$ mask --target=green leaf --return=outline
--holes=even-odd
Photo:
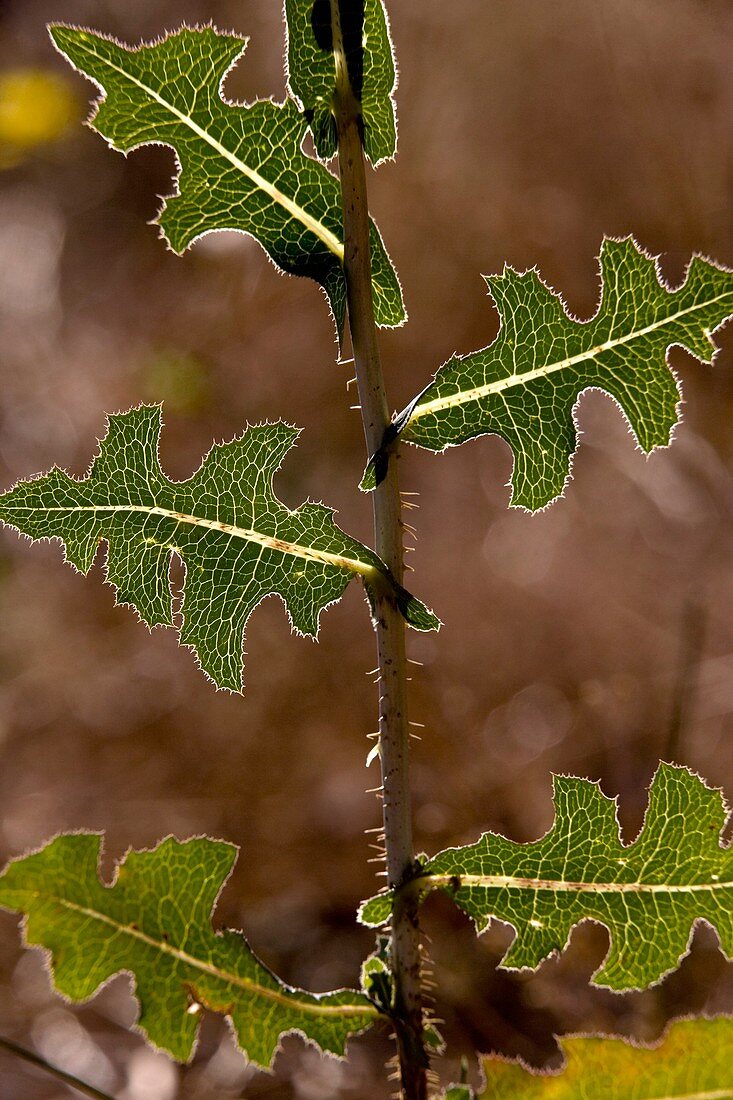
[[[723,1017],[714,1019],[687,1020],[673,1024],[660,1044],[650,1049],[638,1047],[623,1039],[581,1037],[563,1038],[560,1043],[566,1065],[558,1075],[535,1075],[520,1065],[496,1059],[485,1059],[486,1091],[481,1093],[481,1100],[631,1100],[733,1100],[733,1020]]]
[[[91,569],[101,540],[108,540],[107,579],[116,589],[119,603],[132,605],[148,625],[178,625],[181,643],[194,650],[202,668],[220,688],[242,690],[243,630],[252,611],[268,594],[282,597],[295,632],[316,637],[321,612],[341,596],[352,578],[359,575],[368,588],[391,583],[385,566],[373,552],[334,525],[332,509],[310,502],[291,512],[273,494],[272,479],[300,432],[282,422],[249,427],[239,439],[213,447],[196,473],[186,481],[172,482],[162,471],[157,453],[162,424],[160,406],[143,406],[109,418],[108,431],[86,478],[77,481],[56,467],[46,475],[21,483],[0,497],[0,520],[34,539],[57,538],[64,542],[67,560],[84,574]],[[398,589],[407,619],[418,629],[435,629],[439,623],[423,604]],[[175,616],[169,577],[171,554],[176,553],[187,568],[181,613]]]
[[[394,998],[394,983],[392,971],[390,936],[379,934],[377,938],[375,951],[364,960],[361,969],[361,989],[385,1016],[393,1016],[395,1011]],[[445,1043],[435,1023],[426,1018],[423,1031],[423,1040],[426,1050],[433,1054],[442,1054],[445,1049]]]
[[[404,440],[438,452],[488,432],[500,435],[514,452],[512,505],[535,511],[560,496],[568,479],[578,436],[574,413],[580,395],[588,388],[600,388],[618,401],[643,452],[668,444],[678,419],[679,385],[667,365],[666,354],[671,345],[681,345],[703,362],[711,362],[715,349],[713,334],[733,313],[733,272],[694,256],[682,285],[673,291],[661,280],[654,261],[629,238],[619,241],[606,238],[600,252],[601,300],[595,316],[583,323],[568,314],[561,299],[542,282],[536,269],[520,274],[510,268],[485,280],[502,319],[499,334],[491,346],[467,356],[455,356],[442,367],[428,387],[398,419]],[[364,488],[374,487],[373,469],[365,479]]]
[[[720,793],[684,768],[661,764],[652,782],[645,820],[638,838],[626,847],[620,840],[615,801],[604,796],[595,782],[559,776],[554,779],[555,822],[549,832],[538,841],[522,845],[490,833],[471,846],[446,850],[424,863],[414,886],[423,893],[440,887],[475,921],[479,934],[496,918],[514,927],[516,936],[503,962],[508,969],[536,968],[545,958],[564,949],[574,926],[588,919],[602,924],[610,931],[610,951],[595,977],[595,984],[619,990],[648,987],[674,968],[687,951],[695,922],[704,920],[717,929],[724,952],[733,958],[733,850],[720,844],[720,836],[726,821],[726,809]],[[391,894],[381,894],[363,905],[360,918],[368,926],[378,926],[390,919]]]
[[[393,995],[394,991],[390,960],[390,944],[389,937],[384,935],[378,935],[375,951],[363,961],[361,969],[361,988],[371,1001],[380,1007],[385,1013],[389,1013],[393,1006]]]
[[[442,1096],[442,1100],[477,1100],[475,1091],[467,1084],[469,1067],[467,1058],[464,1056],[461,1061],[461,1067],[460,1082],[449,1085],[445,1092]]]
[[[325,289],[340,335],[344,325],[346,298],[340,188],[338,181],[319,163],[305,156],[300,148],[308,125],[291,100],[280,104],[269,100],[243,105],[228,102],[221,91],[224,80],[247,46],[247,40],[235,34],[220,34],[212,27],[197,29],[184,28],[158,42],[130,49],[110,38],[61,24],[50,27],[54,44],[78,70],[103,90],[90,121],[115,149],[126,153],[148,143],[160,143],[174,148],[180,169],[177,194],[165,200],[157,222],[171,247],[179,254],[203,234],[218,230],[239,230],[256,238],[276,264],[288,273],[310,276]],[[405,322],[400,285],[375,224],[371,228],[375,311],[378,325],[395,326]]]
[[[336,60],[334,52],[334,36],[341,45],[351,87],[361,105],[365,151],[374,166],[395,155],[397,138],[395,102],[396,70],[387,14],[383,0],[339,1],[340,34],[333,36],[330,0],[285,0],[288,35],[288,83],[290,91],[303,107],[310,124],[318,154],[326,160],[337,152],[337,136],[332,107],[336,83]]]
[[[41,850],[11,863],[0,878],[0,906],[25,914],[25,942],[48,949],[55,989],[74,1002],[88,1001],[104,983],[123,971],[133,975],[140,1008],[138,1026],[155,1046],[186,1062],[193,1052],[199,1025],[198,1011],[201,1005],[230,1017],[240,1046],[250,1060],[265,1068],[271,1064],[282,1034],[299,1031],[326,1051],[342,1055],[348,1037],[372,1025],[379,1013],[362,994],[347,989],[317,996],[284,985],[257,959],[239,932],[212,930],[211,912],[236,860],[236,847],[203,837],[181,842],[169,837],[150,851],[130,851],[119,865],[112,885],[102,884],[98,873],[102,836],[86,833],[58,836]]]

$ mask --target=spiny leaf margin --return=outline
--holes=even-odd
[[[733,850],[719,841],[729,815],[720,791],[712,788],[688,769],[661,763],[652,781],[644,823],[636,839],[627,846],[621,842],[616,801],[605,796],[596,782],[565,776],[554,776],[554,824],[541,839],[524,845],[489,832],[473,845],[448,849],[425,861],[410,887],[423,896],[432,889],[443,889],[474,921],[480,935],[494,919],[507,923],[517,933],[501,964],[508,969],[536,969],[544,960],[565,950],[573,928],[588,919],[608,928],[611,942],[605,960],[593,976],[593,984],[617,990],[643,989],[660,981],[688,951],[693,929],[701,921],[716,929],[724,954],[733,959]],[[382,893],[363,904],[358,917],[368,927],[378,927],[390,920],[392,894]]]
[[[236,846],[202,836],[181,842],[170,836],[151,849],[130,850],[116,866],[111,884],[103,884],[99,872],[103,838],[100,833],[61,834],[40,849],[11,862],[0,877],[0,907],[24,914],[23,935],[25,945],[42,947],[48,954],[51,975],[57,992],[74,1003],[86,1002],[119,973],[131,974],[140,1008],[137,1027],[154,1046],[187,1063],[194,1053],[199,1026],[198,1005],[227,1016],[240,1048],[253,1063],[269,1069],[283,1035],[297,1032],[329,1054],[343,1055],[347,1039],[372,1025],[380,1014],[363,994],[349,990],[314,995],[285,985],[258,960],[241,934],[230,930],[214,931],[210,920],[237,857]]]
[[[394,419],[403,440],[438,452],[488,433],[497,434],[510,445],[514,455],[511,506],[537,511],[561,496],[570,477],[578,443],[577,408],[580,397],[589,389],[601,389],[618,403],[640,448],[646,453],[669,444],[679,419],[681,388],[666,359],[669,348],[678,344],[704,363],[712,363],[717,349],[713,336],[733,314],[733,271],[695,253],[679,286],[671,287],[661,275],[657,259],[630,238],[604,238],[599,259],[601,293],[598,308],[590,320],[583,321],[570,314],[561,296],[543,282],[536,268],[520,273],[507,266],[501,275],[484,277],[499,314],[500,331],[491,345],[475,353],[453,357],[437,371],[434,381]],[[367,491],[375,486],[373,463],[361,485]],[[639,315],[650,319],[634,331]]]
[[[565,1064],[558,1073],[544,1074],[529,1070],[522,1062],[493,1057],[482,1060],[486,1086],[476,1100],[598,1100],[688,1100],[733,1100],[733,1021],[729,1016],[674,1021],[660,1041],[652,1046],[637,1044],[626,1038],[584,1035],[561,1037],[559,1041]]]
[[[156,41],[131,47],[93,31],[64,24],[50,24],[49,31],[56,49],[83,75],[101,90],[87,124],[103,136],[111,147],[126,154],[146,144],[163,144],[175,150],[177,168],[174,193],[165,197],[156,221],[172,250],[180,254],[205,233],[231,229],[253,236],[280,270],[314,279],[324,290],[341,340],[346,312],[340,183],[323,165],[305,155],[301,148],[308,124],[292,101],[256,100],[250,104],[228,101],[223,92],[224,81],[246,50],[248,39],[234,33],[221,33],[211,24],[195,28],[186,25]],[[406,319],[400,284],[375,223],[370,223],[375,317],[381,327],[399,327]],[[187,79],[179,102],[176,98],[175,76],[181,78],[181,60]],[[202,107],[196,100],[202,90],[209,91]],[[196,74],[201,77],[201,87],[193,87]]]
[[[332,106],[336,83],[336,73],[331,26],[331,0],[284,0],[287,35],[286,68],[289,91],[304,111],[312,132],[317,154],[325,161],[336,155],[338,142]],[[396,98],[397,74],[388,14],[383,0],[364,0],[363,24],[359,29],[360,40],[356,48],[347,51],[352,87],[359,100],[362,114],[364,151],[374,167],[395,157],[397,143]],[[315,27],[316,20],[331,45],[319,43]]]
[[[281,422],[254,425],[230,443],[215,444],[191,477],[175,483],[161,470],[159,452],[162,421],[161,405],[143,405],[108,418],[106,434],[85,478],[74,479],[57,467],[0,495],[0,521],[35,540],[60,539],[68,562],[85,575],[92,567],[100,542],[107,541],[106,579],[116,588],[118,603],[132,606],[148,626],[177,626],[182,644],[193,650],[202,669],[218,687],[237,692],[242,690],[243,634],[250,615],[262,600],[273,593],[283,600],[294,632],[316,638],[322,611],[339,599],[354,576],[361,577],[369,593],[374,587],[394,585],[386,568],[375,553],[340,530],[333,521],[333,510],[309,500],[294,511],[284,506],[274,494],[272,480],[300,433],[298,429]],[[420,601],[398,588],[398,600],[408,621],[419,630],[437,629],[439,622]],[[180,615],[175,616],[169,571],[173,553],[183,561],[186,572]]]

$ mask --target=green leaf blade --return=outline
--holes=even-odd
[[[483,1060],[486,1087],[479,1100],[597,1100],[601,1097],[605,1100],[733,1100],[733,1021],[725,1016],[714,1019],[687,1020],[674,1023],[660,1043],[651,1048],[635,1046],[625,1039],[575,1036],[561,1039],[560,1044],[566,1061],[561,1073],[547,1075],[530,1072],[520,1064],[489,1058]]]
[[[604,925],[610,932],[610,947],[606,960],[594,976],[595,984],[618,990],[646,988],[674,969],[687,951],[694,924],[703,919],[717,930],[724,952],[733,957],[733,852],[719,841],[727,816],[721,795],[685,769],[662,764],[653,779],[644,825],[637,839],[627,846],[620,841],[615,801],[605,797],[595,783],[566,777],[555,777],[555,823],[543,839],[524,845],[487,833],[474,845],[445,851],[424,863],[418,883],[420,891],[441,888],[474,920],[480,933],[496,918],[511,925],[517,934],[502,963],[510,969],[536,968],[545,958],[566,948],[573,927],[588,919]],[[360,915],[363,924],[379,926],[389,919],[391,900],[387,893],[365,902]]]
[[[67,560],[85,574],[92,566],[100,541],[108,541],[107,579],[117,590],[118,602],[133,606],[148,625],[179,625],[181,643],[193,649],[202,668],[220,688],[241,691],[243,635],[250,614],[267,595],[277,594],[283,601],[295,632],[316,637],[321,613],[340,597],[355,576],[368,588],[392,584],[385,566],[373,552],[338,529],[327,507],[308,501],[292,512],[276,498],[271,482],[300,432],[283,423],[257,425],[229,444],[216,445],[190,479],[174,483],[161,470],[158,453],[162,422],[160,406],[142,406],[109,418],[108,431],[86,478],[78,481],[59,470],[19,484],[0,497],[0,521],[35,539],[58,538],[64,543]],[[175,617],[168,571],[173,553],[185,563],[186,577],[180,616]],[[429,630],[440,624],[422,603],[410,596],[406,616],[418,629]]]
[[[681,285],[672,291],[660,278],[655,262],[629,238],[622,240],[604,239],[600,257],[601,299],[595,316],[583,323],[568,314],[561,298],[544,284],[535,270],[520,274],[510,269],[486,281],[502,320],[498,337],[489,347],[470,355],[454,357],[438,371],[433,382],[419,397],[402,430],[402,439],[438,452],[489,432],[500,435],[514,451],[511,505],[536,511],[561,495],[570,475],[571,461],[577,447],[576,404],[585,389],[600,388],[619,403],[642,450],[668,445],[678,419],[679,387],[666,362],[668,348],[678,344],[702,361],[711,363],[716,349],[712,334],[733,315],[733,272],[695,256]]]
[[[340,336],[343,332],[346,304],[340,191],[338,181],[320,164],[304,155],[301,146],[307,125],[292,102],[259,101],[243,105],[228,102],[221,89],[227,74],[246,49],[247,39],[210,28],[192,29],[186,27],[156,43],[129,49],[108,37],[64,25],[49,28],[55,45],[74,67],[103,91],[89,122],[115,149],[126,153],[146,144],[163,144],[175,149],[179,169],[176,194],[165,199],[157,222],[173,250],[181,253],[205,233],[227,229],[248,233],[258,240],[274,263],[285,272],[312,278],[325,290]],[[372,229],[375,312],[380,326],[399,326],[405,319],[400,284],[375,225]]]
[[[376,1010],[364,995],[347,989],[317,996],[284,985],[257,959],[240,933],[213,931],[210,917],[237,855],[234,846],[202,837],[182,843],[169,837],[150,851],[131,851],[120,864],[110,887],[100,881],[98,870],[102,839],[98,834],[61,835],[41,850],[11,863],[0,878],[0,907],[25,914],[26,944],[50,950],[54,983],[59,992],[76,1002],[88,1001],[104,983],[123,971],[133,975],[140,1007],[138,1025],[153,1044],[183,1062],[190,1060],[199,1027],[197,1005],[230,1016],[241,1048],[252,1062],[268,1068],[283,1034],[298,1030],[324,1050],[341,1056],[348,1037],[366,1029],[379,1018]]]
[[[361,104],[364,150],[374,166],[394,157],[397,143],[396,109],[394,100],[397,78],[388,18],[383,0],[363,0],[363,4],[340,4],[340,17],[344,54],[352,88]],[[337,152],[337,138],[332,106],[336,83],[336,68],[331,17],[331,0],[284,0],[288,35],[288,87],[305,112],[309,122],[318,154],[325,161]]]

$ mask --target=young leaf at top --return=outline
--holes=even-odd
[[[100,541],[108,540],[107,579],[117,590],[118,602],[132,605],[149,626],[175,624],[169,573],[171,554],[178,554],[186,568],[185,590],[178,624],[181,643],[194,650],[202,668],[220,688],[242,690],[243,630],[253,609],[270,593],[281,596],[296,632],[316,637],[321,611],[340,598],[352,577],[360,576],[368,589],[391,582],[385,566],[373,552],[341,531],[333,521],[333,511],[310,501],[291,512],[273,494],[272,479],[300,432],[282,422],[248,428],[239,439],[213,447],[196,473],[186,481],[172,482],[162,471],[157,453],[162,424],[160,406],[144,406],[109,418],[108,431],[86,478],[77,481],[56,467],[46,475],[21,483],[0,497],[0,520],[34,539],[57,538],[64,542],[67,560],[85,574],[91,569]],[[399,588],[396,595],[406,618],[418,629],[436,629],[439,621],[418,601]]]
[[[103,91],[89,122],[116,149],[126,153],[148,143],[160,143],[174,148],[180,168],[177,193],[165,200],[157,222],[173,250],[180,254],[201,235],[215,230],[239,230],[255,237],[278,266],[291,274],[310,276],[325,289],[340,336],[343,331],[346,299],[340,189],[338,181],[323,166],[301,152],[307,122],[290,100],[281,104],[266,100],[243,105],[227,102],[221,89],[226,76],[246,48],[247,38],[218,32],[212,27],[181,30],[155,43],[130,49],[105,36],[57,24],[50,29],[54,43],[70,62]],[[400,285],[375,224],[371,229],[375,311],[378,325],[397,326],[405,320]]]
[[[513,1062],[490,1058],[483,1061],[486,1090],[481,1092],[479,1100],[625,1100],[733,1100],[733,1019],[721,1017],[713,1019],[686,1020],[674,1023],[660,1044],[650,1049],[633,1045],[627,1039],[584,1037],[561,1038],[560,1043],[566,1064],[558,1074],[538,1075]]]
[[[337,152],[337,132],[332,107],[337,76],[336,50],[341,53],[353,93],[361,105],[364,149],[371,162],[375,165],[395,155],[397,138],[395,102],[396,72],[387,14],[382,0],[284,0],[288,34],[288,87],[305,111],[319,156],[327,160]],[[338,24],[335,35],[332,23],[332,10],[338,14]]]
[[[713,334],[733,313],[733,272],[696,256],[691,262],[682,285],[672,291],[660,278],[655,262],[629,238],[620,241],[605,239],[600,253],[601,299],[594,318],[581,323],[566,312],[563,301],[542,282],[536,270],[520,274],[510,268],[485,280],[500,314],[501,326],[497,339],[487,348],[467,356],[455,356],[439,369],[432,384],[396,420],[404,440],[438,452],[488,432],[500,435],[514,452],[512,505],[534,510],[547,505],[563,492],[577,443],[574,409],[583,390],[598,387],[617,399],[643,452],[668,444],[678,419],[679,386],[665,362],[669,346],[680,345],[702,361],[711,363],[715,349]],[[373,465],[363,483],[365,490],[374,486]]]
[[[88,1000],[104,984],[122,971],[133,975],[140,1008],[138,1026],[155,1046],[186,1062],[193,1052],[199,1025],[199,1005],[230,1017],[239,1045],[251,1061],[266,1068],[271,1064],[282,1034],[298,1031],[330,1053],[343,1054],[347,1038],[371,1026],[380,1014],[363,994],[345,989],[317,996],[284,985],[259,961],[239,932],[212,930],[211,913],[236,860],[235,846],[203,837],[181,842],[169,837],[151,850],[130,851],[119,865],[112,885],[102,884],[98,871],[102,837],[97,834],[60,835],[41,850],[11,863],[0,878],[0,907],[25,914],[25,943],[48,949],[55,988],[75,1003]]]
[[[674,968],[687,951],[694,923],[703,919],[716,928],[725,954],[733,958],[733,852],[718,839],[727,819],[722,796],[684,768],[661,764],[652,782],[644,824],[637,839],[627,846],[620,842],[615,800],[604,797],[597,784],[587,780],[557,776],[554,780],[555,824],[542,839],[525,845],[488,833],[473,845],[446,850],[425,862],[414,885],[423,893],[439,887],[450,894],[458,906],[473,918],[480,934],[494,918],[512,925],[517,934],[503,962],[508,969],[535,968],[549,956],[564,949],[574,926],[588,919],[602,924],[610,931],[610,953],[594,977],[595,984],[618,990],[646,988]],[[391,895],[386,892],[365,903],[359,916],[364,924],[377,927],[390,919]]]

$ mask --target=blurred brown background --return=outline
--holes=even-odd
[[[626,837],[639,827],[649,779],[660,756],[677,759],[733,793],[733,494],[733,370],[724,349],[711,371],[677,349],[671,359],[684,384],[686,420],[672,450],[643,459],[614,404],[597,393],[583,397],[578,415],[583,437],[566,499],[535,518],[507,511],[510,454],[498,439],[483,439],[441,458],[410,449],[403,461],[404,488],[421,494],[413,586],[446,620],[439,637],[414,637],[413,717],[427,727],[413,754],[418,849],[469,841],[489,827],[527,841],[552,822],[550,771],[589,775],[619,797]],[[344,528],[369,540],[369,501],[355,491],[365,455],[348,367],[336,366],[331,322],[315,284],[279,277],[253,241],[233,235],[209,237],[181,260],[165,250],[149,222],[170,185],[172,155],[151,147],[124,160],[80,124],[91,88],[54,55],[43,28],[48,19],[80,22],[136,42],[189,19],[249,32],[252,45],[227,86],[240,99],[283,94],[281,5],[273,0],[0,0],[0,485],[60,463],[82,474],[108,412],[145,400],[165,400],[164,468],[185,477],[214,440],[229,439],[247,423],[280,416],[305,427],[300,449],[278,478],[279,494],[293,507],[309,495],[337,505]],[[217,922],[244,929],[257,953],[285,979],[316,991],[354,982],[373,937],[354,923],[354,906],[376,886],[365,830],[377,823],[376,773],[363,770],[375,706],[373,640],[358,587],[324,617],[320,646],[290,636],[280,601],[267,601],[250,623],[244,700],[213,691],[170,632],[147,633],[103,585],[100,565],[87,582],[62,565],[57,545],[31,549],[6,532],[0,540],[0,856],[3,860],[70,828],[106,830],[106,873],[127,848],[205,832],[240,844],[240,863],[218,906]],[[536,265],[582,318],[592,313],[598,294],[596,256],[602,234],[635,234],[677,281],[693,249],[733,266],[732,6],[729,0],[523,0],[392,1],[390,8],[400,67],[400,156],[372,180],[373,208],[403,280],[411,323],[381,341],[392,403],[400,408],[451,353],[486,345],[498,327],[479,272]],[[51,994],[40,955],[20,953],[15,917],[0,918],[0,1029],[124,1100],[385,1097],[382,1065],[392,1048],[380,1035],[352,1042],[348,1063],[324,1062],[297,1038],[286,1039],[272,1078],[246,1067],[221,1021],[206,1018],[193,1066],[177,1069],[127,1030],[135,1015],[127,979],[117,979],[89,1007],[71,1009]],[[602,1028],[652,1041],[674,1013],[733,1010],[733,976],[708,929],[696,933],[691,957],[655,991],[622,997],[588,987],[608,942],[597,927],[577,930],[567,954],[530,976],[496,972],[510,933],[500,927],[479,940],[447,902],[435,898],[425,909],[452,1067],[473,1048],[521,1055],[536,1065],[558,1063],[553,1033]],[[68,1092],[17,1062],[0,1057],[2,1100],[61,1100]]]

